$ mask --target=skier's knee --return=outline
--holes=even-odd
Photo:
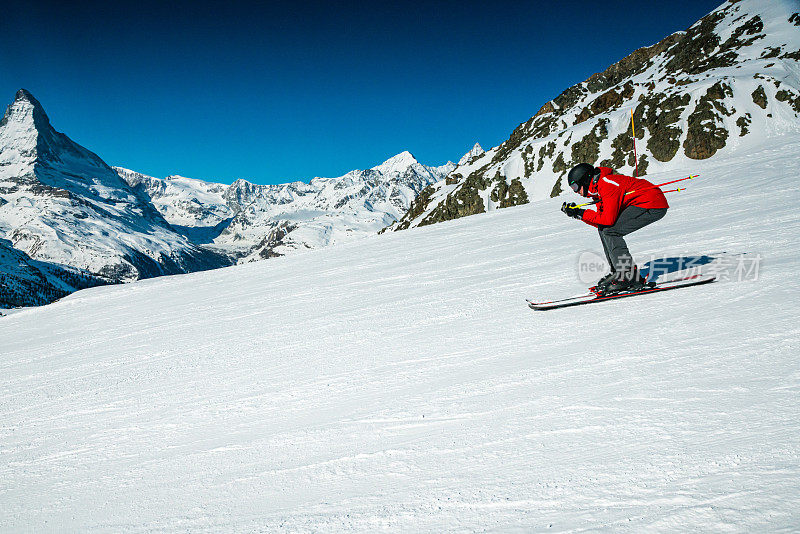
[[[600,234],[603,236],[619,236],[623,235],[616,230],[611,227],[605,227],[601,229],[599,229]]]

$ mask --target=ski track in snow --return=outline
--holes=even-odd
[[[81,291],[49,306],[13,312],[0,321],[0,531],[412,531],[582,532],[587,531],[792,531],[800,526],[800,385],[798,301],[798,142],[674,172],[701,172],[685,192],[670,195],[671,211],[664,220],[629,237],[635,257],[719,252],[759,254],[764,258],[758,281],[724,283],[564,310],[533,312],[526,307],[525,297],[570,295],[583,287],[575,275],[578,252],[601,250],[595,230],[563,216],[559,198],[287,257],[224,269]]]

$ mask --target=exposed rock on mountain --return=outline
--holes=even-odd
[[[571,166],[583,162],[611,167],[632,176],[637,162],[639,175],[662,170],[692,170],[691,162],[741,147],[762,144],[766,139],[800,129],[800,29],[796,2],[782,0],[766,3],[758,0],[728,1],[683,32],[673,34],[654,45],[640,49],[583,82],[565,90],[512,132],[508,140],[481,156],[462,160],[445,181],[426,188],[392,230],[424,225],[562,194],[562,179]],[[635,120],[638,160],[634,160],[631,111]]]

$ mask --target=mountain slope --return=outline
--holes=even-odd
[[[174,176],[162,180],[121,168],[114,168],[128,184],[147,195],[166,220],[195,242],[211,244],[216,250],[239,257],[243,262],[288,254],[301,250],[313,249],[374,234],[399,219],[422,189],[444,178],[457,165],[450,163],[437,168],[422,165],[411,153],[405,151],[370,169],[352,171],[338,178],[314,178],[309,183],[299,182],[275,185],[256,185],[240,179],[229,186]]]
[[[547,313],[529,311],[523,298],[574,293],[587,286],[576,279],[580,251],[601,252],[596,232],[558,212],[559,199],[536,200],[526,205],[264,262],[82,291],[49,306],[14,312],[0,319],[0,481],[0,530],[131,531],[448,531],[785,532],[800,524],[800,376],[798,372],[798,287],[800,224],[797,216],[800,139],[789,136],[767,148],[695,162],[704,179],[674,199],[665,219],[632,235],[629,244],[641,264],[655,257],[761,255],[757,280],[720,282],[699,288]],[[788,207],[776,210],[774,190]],[[672,174],[652,173],[657,181]]]
[[[685,31],[670,35],[657,44],[639,50],[546,103],[534,116],[518,127],[504,143],[454,170],[446,181],[427,188],[393,229],[425,225],[561,194],[565,190],[562,179],[573,165],[583,162],[612,167],[625,174],[644,174],[686,167],[691,171],[696,161],[763,145],[790,132],[800,131],[800,15],[795,1],[744,0],[727,2]],[[631,111],[636,125],[638,167],[635,163],[631,127]]]
[[[0,307],[20,307],[45,305],[74,291],[107,283],[102,279],[85,272],[62,265],[33,260],[26,254],[14,248],[8,240],[0,239]]]
[[[228,263],[223,256],[197,247],[176,233],[145,197],[130,187],[97,156],[53,128],[41,104],[28,91],[19,90],[0,123],[0,236],[8,240],[14,248],[35,260],[64,266],[65,273],[77,268],[87,277],[95,277],[108,282],[128,281],[140,278],[220,266]]]

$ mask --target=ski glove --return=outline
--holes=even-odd
[[[560,210],[569,216],[576,219],[582,219],[583,214],[585,210],[577,207],[575,203],[568,203],[564,202]]]

